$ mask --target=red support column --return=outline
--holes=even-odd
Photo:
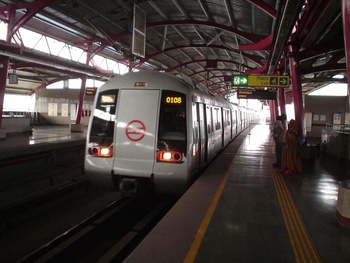
[[[83,75],[81,78],[82,81],[79,95],[78,106],[75,126],[78,128],[75,130],[75,128],[71,127],[71,131],[80,131],[84,131],[82,130],[83,126],[79,124],[81,124],[82,111],[84,103],[85,88],[86,88],[87,75]],[[86,65],[89,65],[89,62],[91,58],[90,53],[91,45],[88,45],[87,49],[86,50],[87,54],[86,61]]]
[[[345,52],[347,69],[348,81],[348,102],[350,106],[350,58],[350,9],[350,1],[348,0],[341,0],[341,5],[343,24],[344,41],[345,47]]]
[[[2,126],[2,117],[3,111],[4,99],[6,87],[7,78],[8,70],[9,59],[8,57],[0,56],[0,129]]]
[[[271,100],[269,101],[270,113],[270,122],[272,123],[276,121],[277,115],[276,106],[277,104],[275,100]]]
[[[76,124],[80,124],[81,123],[82,111],[82,110],[84,103],[85,88],[86,86],[87,77],[86,75],[81,78],[82,80],[81,87],[79,95],[78,107],[76,120]]]
[[[278,105],[280,108],[280,115],[285,114],[286,114],[285,99],[285,92],[284,88],[278,88],[278,98],[277,103],[278,101]],[[281,75],[281,73],[278,69],[276,72],[277,75]]]
[[[274,112],[274,120],[276,120],[278,115],[279,115],[278,106],[277,100],[273,100]]]
[[[286,114],[285,97],[285,93],[284,88],[278,88],[278,103],[280,108],[280,112],[281,116],[282,114]]]
[[[6,88],[6,84],[8,76],[9,57],[0,56],[0,65],[1,63],[0,70],[0,129],[2,126],[2,117],[3,111],[4,99]],[[5,42],[8,44],[11,43],[11,31],[14,23],[15,15],[15,7],[13,4],[9,4],[7,8],[7,19],[8,25],[6,38]]]
[[[305,134],[304,129],[304,109],[302,93],[301,76],[299,66],[299,61],[296,54],[297,50],[297,48],[291,45],[287,48],[289,48],[289,58],[290,72],[292,81],[293,97],[294,104],[295,118],[296,121],[299,129],[301,131]]]

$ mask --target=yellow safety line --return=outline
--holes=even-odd
[[[229,172],[231,169],[232,164],[233,166],[233,162],[231,162],[230,166],[227,171],[216,192],[213,200],[200,226],[185,258],[183,262],[186,263],[193,263],[197,253],[204,236],[212,217],[218,202],[222,194],[225,185],[229,177]]]
[[[307,230],[299,212],[295,203],[285,183],[284,179],[282,175],[278,173],[277,169],[273,168],[272,164],[274,157],[272,151],[265,146],[265,150],[269,158],[270,162],[270,168],[272,172],[274,183],[282,213],[294,253],[296,262],[299,263],[305,262],[322,263],[321,259]]]

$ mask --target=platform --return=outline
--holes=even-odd
[[[55,147],[55,144],[59,143],[60,144],[69,144],[73,142],[79,143],[83,143],[86,139],[86,128],[81,132],[76,133],[71,131],[69,126],[57,125],[50,125],[48,126],[41,126],[33,127],[33,131],[32,134],[25,133],[17,134],[12,136],[8,136],[4,139],[0,139],[0,159],[15,155],[20,155],[24,151],[29,152],[27,151],[39,152],[43,150],[48,147]]]
[[[340,226],[336,219],[338,181],[350,178],[349,169],[340,165],[336,160],[323,158],[304,163],[303,174],[287,175],[279,174],[277,169],[273,167],[274,159],[274,145],[267,125],[257,125],[253,128],[245,131],[233,141],[181,198],[180,200],[125,261],[130,262],[276,262],[350,262],[350,229]]]

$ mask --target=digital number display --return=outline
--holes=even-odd
[[[182,104],[182,97],[177,97],[169,96],[167,97],[166,98],[166,103],[169,104]]]

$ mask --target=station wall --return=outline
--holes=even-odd
[[[341,97],[337,96],[313,96],[305,95],[305,115],[310,116],[311,120],[311,130],[307,132],[307,137],[317,137],[321,138],[322,130],[325,130],[327,124],[335,124],[334,117],[338,118],[338,122],[341,124],[350,124],[347,117],[350,113],[348,99],[349,98],[345,96]]]
[[[36,92],[36,100],[35,111],[40,113],[42,117],[46,122],[57,125],[67,125],[75,123],[80,91],[79,89],[41,89]],[[94,96],[86,95],[84,99],[84,103],[82,113],[81,123],[87,126],[89,121],[90,116],[93,105]]]

